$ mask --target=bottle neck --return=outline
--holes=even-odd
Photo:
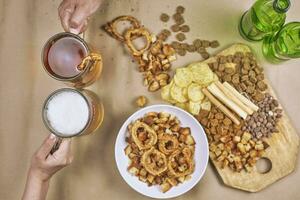
[[[290,6],[290,0],[274,0],[273,5],[274,10],[279,13],[285,13],[289,10]]]

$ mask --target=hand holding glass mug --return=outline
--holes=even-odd
[[[50,178],[58,171],[71,163],[73,159],[73,155],[71,149],[71,139],[67,138],[62,140],[60,145],[58,149],[53,154],[51,151],[55,145],[58,139],[55,135],[51,134],[46,138],[41,146],[34,154],[31,160],[31,164],[28,173],[25,190],[23,195],[22,200],[45,200],[46,196],[48,190]]]
[[[98,9],[102,2],[102,0],[63,0],[58,9],[59,16],[63,27],[66,32],[71,32],[75,34],[77,34],[81,33],[86,30],[86,29],[88,25],[88,18]]]

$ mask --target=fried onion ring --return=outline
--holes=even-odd
[[[167,170],[167,159],[165,155],[153,147],[151,149],[147,151],[142,155],[141,162],[145,169],[151,174],[157,176]]]
[[[172,153],[169,158],[168,163],[168,167],[170,174],[171,174],[176,177],[180,177],[185,176],[191,174],[194,170],[194,162],[192,158],[192,153],[190,149],[186,147],[187,148],[182,149],[182,152],[181,150],[177,150]]]
[[[131,135],[133,140],[140,150],[149,149],[154,145],[157,143],[157,133],[150,127],[146,124],[142,122],[138,121],[134,123],[131,130]],[[147,138],[145,141],[141,141],[139,138],[138,131],[142,127],[147,134]]]
[[[134,56],[139,56],[143,54],[146,50],[148,50],[151,44],[151,35],[148,30],[142,27],[141,28],[133,29],[132,28],[128,29],[126,33],[125,34],[125,40],[126,44]],[[134,39],[138,36],[142,37],[141,36],[145,37],[146,41],[146,42],[145,46],[141,49],[137,49],[132,42],[132,39]]]
[[[174,151],[178,148],[179,144],[178,140],[175,136],[169,135],[164,134],[164,135],[161,136],[158,141],[158,147],[161,152],[167,155],[171,154]]]
[[[108,33],[113,37],[118,40],[124,42],[125,40],[123,34],[119,33],[117,30],[117,24],[122,21],[126,21],[130,22],[130,23],[134,29],[140,28],[140,23],[137,19],[133,17],[128,15],[129,16],[120,16],[116,18],[110,22],[109,22],[103,27],[106,32]]]

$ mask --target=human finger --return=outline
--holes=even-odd
[[[56,140],[57,139],[55,135],[51,134],[44,140],[44,141],[40,147],[37,152],[37,157],[43,159],[45,159],[49,154],[51,150],[55,144]]]
[[[83,26],[90,14],[90,12],[87,6],[79,6],[81,7],[76,7],[75,11],[73,13],[69,22],[70,26],[70,28],[80,31],[80,30]]]
[[[70,26],[69,22],[72,15],[75,9],[75,5],[73,4],[65,4],[59,7],[59,15],[61,23],[65,31],[70,31]]]
[[[54,152],[53,156],[57,158],[66,158],[71,152],[71,138],[67,138],[63,139],[57,151],[55,152]]]

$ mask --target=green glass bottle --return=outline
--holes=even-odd
[[[276,34],[274,34],[265,38],[263,44],[262,48],[264,56],[270,61],[275,63],[278,62],[295,58],[300,58],[300,22],[290,22],[283,26],[283,28]]]
[[[246,39],[252,41],[260,41],[266,36],[278,31],[283,25],[285,23],[286,15],[285,13],[287,12],[290,6],[290,0],[257,0],[250,10],[246,11],[243,15],[240,21],[239,26],[239,30],[241,35]]]

